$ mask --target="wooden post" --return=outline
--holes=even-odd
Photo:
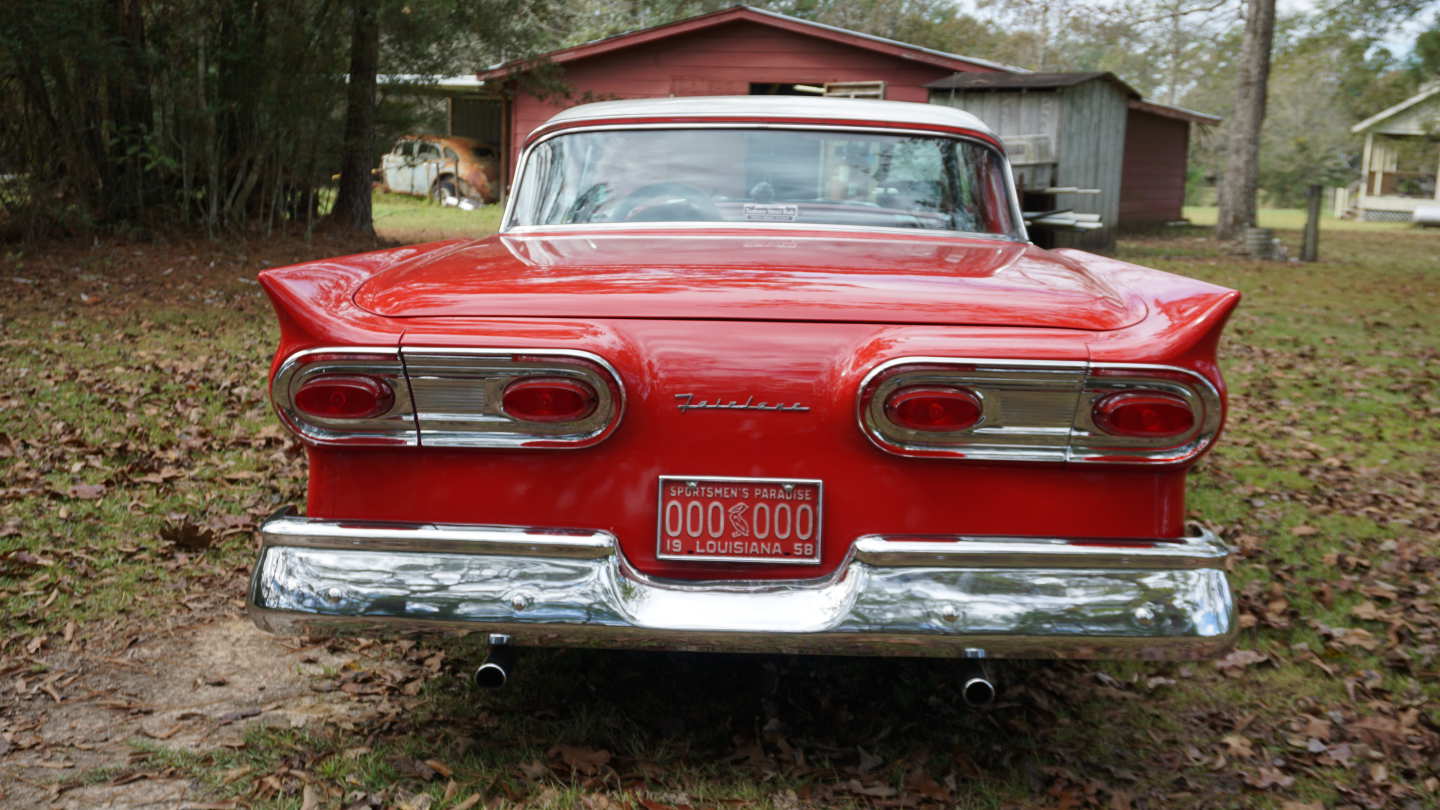
[[[1321,200],[1321,185],[1313,184],[1308,187],[1307,196],[1307,217],[1304,232],[1300,258],[1303,262],[1315,262],[1318,258],[1318,247]]]

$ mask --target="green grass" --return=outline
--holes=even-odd
[[[497,231],[504,208],[498,204],[482,206],[472,211],[439,205],[423,198],[376,191],[372,205],[376,231],[382,238],[396,242],[417,243],[460,237],[473,238],[486,236]]]
[[[1122,242],[1119,257],[1240,289],[1246,295],[1220,348],[1232,404],[1226,435],[1190,477],[1190,517],[1210,522],[1239,550],[1232,571],[1242,623],[1241,648],[1269,656],[1263,663],[1222,671],[1213,663],[1015,663],[1000,667],[1004,702],[988,712],[966,711],[955,698],[955,668],[947,662],[657,654],[552,650],[524,654],[511,689],[477,694],[465,682],[479,652],[465,641],[340,646],[356,651],[356,664],[318,677],[329,685],[357,685],[353,718],[295,730],[254,730],[243,748],[193,752],[149,741],[138,752],[148,763],[194,777],[213,796],[263,808],[299,808],[306,785],[335,807],[356,791],[380,795],[389,807],[421,793],[443,809],[477,793],[506,807],[716,807],[871,807],[895,797],[923,800],[929,783],[942,785],[934,806],[982,808],[1025,806],[1282,807],[1286,801],[1383,806],[1435,806],[1438,787],[1426,781],[1440,752],[1440,598],[1433,470],[1440,468],[1440,261],[1440,233],[1326,219],[1320,263],[1257,263],[1228,254],[1198,227]],[[184,551],[160,535],[177,512],[216,533],[303,497],[303,457],[274,424],[262,388],[276,330],[252,276],[262,266],[365,249],[366,245],[276,240],[265,244],[100,245],[10,251],[0,274],[0,357],[11,378],[0,405],[0,656],[82,649],[63,639],[72,621],[77,644],[198,610],[214,613],[240,596],[253,550],[249,533],[228,534],[203,551]],[[388,196],[377,200],[376,217],[410,217],[429,239],[448,221],[483,230],[483,216]],[[609,755],[593,774],[570,768],[565,751]],[[1296,728],[1307,723],[1330,724],[1321,752]],[[438,760],[453,776],[427,779],[415,761]],[[1296,216],[1265,213],[1261,222],[1283,228]],[[1268,768],[1295,782],[1261,787]],[[1409,717],[1398,736],[1373,730]]]
[[[1417,228],[1409,223],[1370,222],[1336,218],[1326,209],[1322,213],[1320,224],[1322,232],[1332,230],[1373,232],[1406,230],[1413,231]],[[1268,228],[1298,230],[1304,227],[1307,215],[1303,209],[1260,209],[1258,213],[1258,226]],[[1184,206],[1183,215],[1197,226],[1214,226],[1218,219],[1218,208],[1213,206]]]

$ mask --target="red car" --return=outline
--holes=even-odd
[[[283,327],[270,385],[278,416],[308,447],[310,476],[306,514],[283,513],[266,522],[249,600],[255,622],[271,632],[447,629],[485,632],[496,651],[538,645],[990,658],[1195,658],[1224,651],[1237,631],[1222,542],[1186,521],[1185,473],[1216,441],[1226,408],[1215,348],[1237,292],[1076,250],[1045,251],[1029,243],[1001,145],[980,120],[949,107],[859,100],[733,97],[591,103],[559,114],[529,136],[500,234],[486,239],[407,247],[265,271],[260,277]],[[480,677],[502,683],[506,661],[496,659]]]

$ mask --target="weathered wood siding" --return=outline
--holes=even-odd
[[[992,91],[976,92],[936,90],[930,98],[931,102],[964,110],[978,117],[1002,136],[1046,135],[1055,138],[1059,135],[1060,112],[1060,96],[1055,90],[1003,92]]]
[[[1130,110],[1128,116],[1118,224],[1122,227],[1162,223],[1182,218],[1189,144],[1190,125],[1188,121],[1165,117],[1138,110]]]
[[[1102,230],[1086,232],[1059,232],[1056,238],[1056,246],[1070,246],[1091,249],[1107,249],[1113,245],[1115,229],[1118,221],[1129,97],[1111,82],[1095,80],[1076,86],[1062,89],[1060,136],[1057,142],[1057,185],[1101,189],[1098,195],[1057,195],[1057,205],[1077,212],[1099,214],[1105,226]]]
[[[1093,80],[1076,86],[1038,90],[934,91],[930,102],[961,108],[976,115],[998,133],[1013,152],[1016,139],[1050,136],[1054,162],[1052,171],[1018,162],[1015,168],[1017,184],[1033,190],[1048,186],[1100,188],[1100,195],[1057,194],[1055,205],[1082,213],[1099,213],[1105,229],[1080,233],[1063,231],[1056,234],[1056,245],[1100,250],[1112,247],[1119,216],[1129,95],[1109,81]]]
[[[510,142],[515,156],[528,133],[557,112],[582,101],[696,95],[745,95],[751,83],[819,84],[838,82],[885,81],[885,97],[890,100],[925,102],[929,96],[924,84],[953,74],[954,70],[746,21],[737,21],[694,32],[678,35],[573,62],[565,67],[563,77],[572,86],[572,98],[542,100],[523,92],[514,97]]]
[[[1052,146],[1058,141],[1061,112],[1061,96],[1053,90],[1002,92],[995,91],[973,92],[950,90],[937,90],[930,95],[931,103],[962,109],[981,119],[1006,142],[1012,158],[1017,186],[1024,188],[1043,188],[1054,184],[1055,176],[1053,163],[1038,164],[1028,160],[1019,160],[1015,145],[1017,138],[1048,138]]]

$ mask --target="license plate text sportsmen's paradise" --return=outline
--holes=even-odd
[[[657,522],[658,558],[672,560],[806,564],[820,563],[823,489],[820,480],[683,476],[660,476]]]

